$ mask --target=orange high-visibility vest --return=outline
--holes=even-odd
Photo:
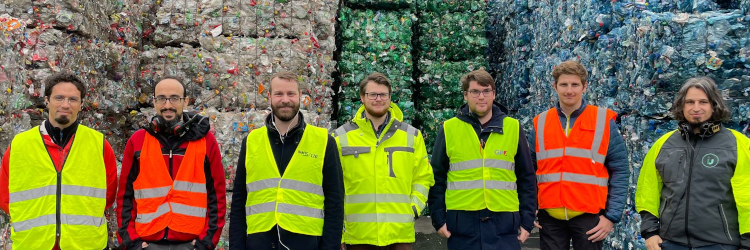
[[[553,108],[540,114],[533,120],[536,133],[537,178],[539,209],[564,207],[571,210],[595,214],[605,208],[608,190],[609,175],[604,163],[609,144],[610,133],[610,120],[616,116],[616,112],[589,104],[576,120],[567,137],[559,120],[557,108]]]
[[[207,210],[207,195],[206,180],[204,170],[204,161],[206,153],[205,138],[189,142],[187,149],[174,180],[170,176],[162,154],[160,144],[156,138],[147,133],[144,139],[140,159],[140,173],[133,184],[137,208],[137,217],[135,221],[136,232],[140,235],[145,236],[157,233],[168,227],[172,230],[197,235],[201,233],[205,226]]]

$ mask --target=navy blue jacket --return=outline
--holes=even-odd
[[[243,140],[238,162],[231,206],[229,233],[229,244],[231,249],[265,250],[278,249],[285,249],[281,244],[285,244],[289,249],[318,250],[339,250],[342,234],[344,211],[344,192],[343,177],[338,150],[335,139],[329,135],[324,158],[323,172],[324,214],[323,236],[319,237],[293,233],[276,226],[269,231],[247,235],[245,208],[247,198],[246,183],[246,168],[245,164],[247,137]],[[300,112],[298,125],[290,129],[286,136],[281,136],[270,120],[272,115],[266,118],[267,131],[274,157],[279,169],[280,174],[283,174],[301,139],[306,125]]]
[[[630,172],[627,149],[621,134],[615,121],[611,119],[610,124],[610,139],[604,165],[607,169],[609,173],[608,197],[605,210],[602,214],[609,220],[614,223],[620,222],[625,208],[627,198]],[[577,118],[585,109],[588,102],[584,99],[580,108],[573,112],[568,119],[557,102],[557,109],[561,124],[565,126],[566,122],[570,122],[571,129]],[[535,133],[533,126],[529,138],[534,166],[537,167],[536,162],[535,141]]]
[[[531,233],[537,207],[537,197],[535,171],[523,127],[519,127],[520,131],[517,152],[515,156],[515,172],[517,179],[517,188],[519,199],[520,226]],[[446,223],[446,212],[445,195],[447,184],[447,174],[449,170],[450,160],[447,155],[444,128],[441,128],[436,138],[432,155],[431,163],[434,173],[435,185],[430,188],[428,200],[433,226],[437,230]],[[484,129],[475,114],[470,113],[467,105],[462,106],[456,116],[459,119],[472,125],[481,141],[487,141],[491,133],[502,133],[503,119],[506,115],[507,109],[498,103],[494,103],[492,111],[492,117]],[[508,218],[497,214],[508,214],[508,212],[492,212],[486,209],[480,212],[481,216],[499,217]],[[456,211],[461,218],[472,217],[464,214],[477,214],[476,211]],[[473,223],[466,220],[458,220],[457,223]],[[517,233],[518,227],[512,230]]]

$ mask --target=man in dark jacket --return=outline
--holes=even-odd
[[[537,182],[539,189],[538,197],[540,210],[538,214],[540,226],[541,250],[569,249],[572,238],[573,249],[602,249],[603,241],[613,229],[613,224],[619,222],[624,211],[629,181],[629,168],[627,154],[624,142],[615,122],[616,112],[588,104],[583,98],[587,85],[587,70],[577,61],[567,61],[556,66],[553,72],[554,81],[553,86],[559,98],[556,107],[546,111],[534,118],[534,127],[531,138],[532,157],[537,165]]]
[[[302,115],[299,111],[300,93],[296,75],[290,72],[279,72],[272,77],[268,98],[273,112],[267,116],[265,126],[254,130],[244,139],[238,162],[230,216],[230,249],[268,250],[275,249],[300,250],[336,250],[340,247],[343,227],[344,205],[344,189],[342,173],[336,142],[325,129],[306,124]]]
[[[461,77],[462,88],[467,105],[463,105],[455,117],[445,122],[436,139],[431,162],[434,174],[435,184],[429,191],[429,203],[433,226],[441,236],[448,238],[448,249],[520,249],[520,242],[526,241],[533,226],[534,214],[537,206],[536,187],[533,165],[525,135],[518,121],[507,116],[502,105],[493,102],[495,95],[495,84],[491,76],[481,68]]]
[[[124,154],[117,198],[118,236],[123,244],[128,249],[215,249],[225,223],[226,203],[225,176],[218,143],[210,130],[209,120],[197,114],[182,112],[188,101],[183,83],[177,77],[166,77],[156,83],[154,94],[154,104],[157,114],[148,127],[135,132],[127,142]]]
[[[731,114],[713,80],[708,77],[695,77],[687,80],[678,92],[671,110],[672,116],[679,121],[678,129],[669,132],[656,141],[646,156],[640,173],[635,200],[636,209],[641,215],[641,234],[645,240],[648,250],[666,250],[711,249],[734,250],[741,248],[747,249],[750,245],[750,139],[739,132],[722,127],[722,123],[728,121]]]

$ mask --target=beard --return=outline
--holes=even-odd
[[[280,104],[277,106],[271,105],[272,112],[275,117],[282,121],[287,122],[292,120],[296,116],[298,112],[300,107],[299,103],[290,103],[288,104]],[[279,109],[287,107],[292,108],[292,110],[290,111],[282,111]]]
[[[369,105],[365,105],[365,109],[368,114],[374,118],[378,118],[382,117],[386,115],[388,111],[388,108],[386,108],[380,111],[378,110],[372,109],[374,108],[367,106]]]
[[[59,116],[61,117],[57,117],[54,119],[58,124],[62,125],[66,125],[70,123],[72,121],[67,117],[69,116]]]

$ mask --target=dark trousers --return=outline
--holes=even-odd
[[[396,243],[386,246],[364,245],[365,244],[353,245],[346,245],[346,249],[349,250],[412,250],[412,243]]]
[[[660,244],[662,250],[737,250],[738,246],[729,245],[721,244],[717,244],[700,247],[695,247],[691,248],[687,246],[674,242],[667,240],[663,240],[663,243]]]
[[[580,215],[568,221],[556,219],[552,217],[544,210],[540,210],[538,214],[539,222],[542,227],[540,231],[541,250],[569,250],[571,239],[574,250],[601,250],[603,246],[603,241],[593,242],[587,239],[591,237],[585,233],[593,228],[599,223],[599,215],[587,213]]]

